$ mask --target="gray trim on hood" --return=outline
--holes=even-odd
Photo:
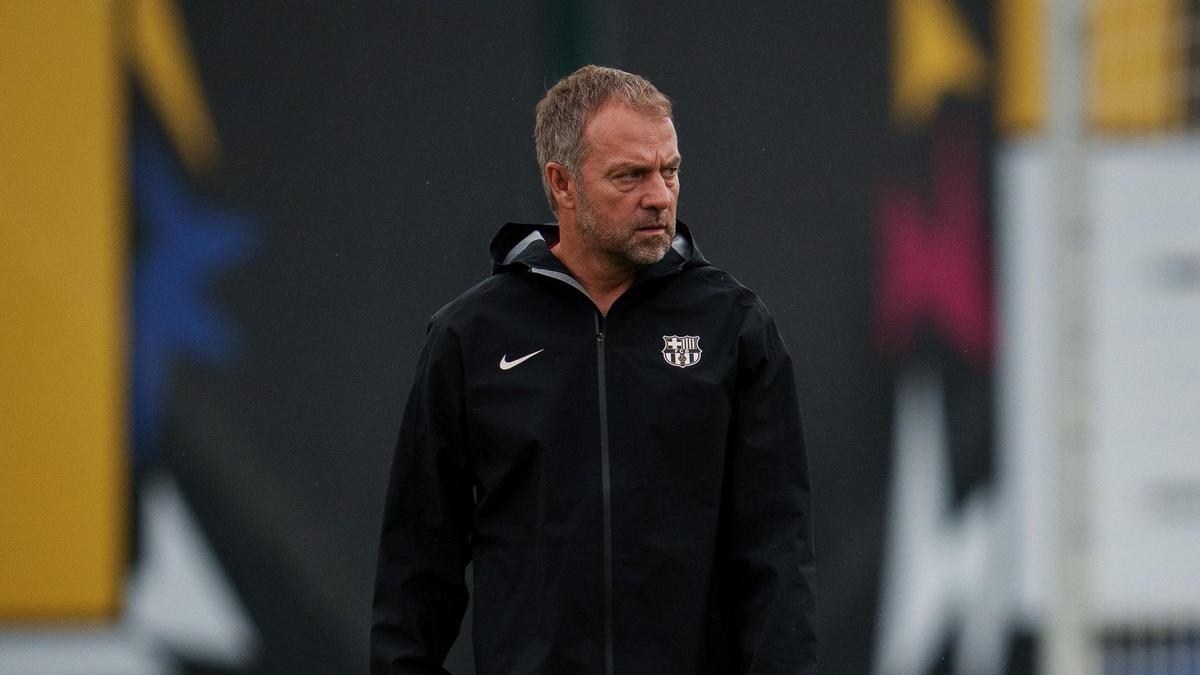
[[[530,272],[553,278],[568,284],[586,295],[588,295],[586,290],[582,286],[575,278],[568,274],[543,268],[531,267]]]
[[[545,241],[544,237],[538,229],[534,229],[511,249],[504,259],[502,264],[506,265],[510,264],[530,245],[534,242],[540,240]]]
[[[688,239],[681,234],[677,232],[673,239],[671,246],[676,252],[686,260],[692,258],[692,244]]]

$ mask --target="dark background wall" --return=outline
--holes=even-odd
[[[674,99],[684,163],[680,215],[693,229],[706,256],[758,291],[773,312],[796,359],[815,483],[820,623],[826,672],[867,672],[870,661],[887,476],[890,390],[870,344],[874,255],[873,190],[887,157],[888,15],[882,2],[719,4],[614,2],[598,8],[577,3],[317,3],[183,3],[186,24],[223,148],[222,170],[202,190],[207,197],[255,219],[259,253],[220,279],[214,293],[241,335],[239,357],[224,368],[190,365],[177,371],[168,408],[163,463],[177,476],[263,637],[258,673],[364,671],[377,532],[393,438],[428,315],[488,272],[486,244],[502,222],[548,220],[530,139],[533,106],[550,83],[584,62],[595,61],[643,74]],[[470,657],[456,650],[452,670]]]

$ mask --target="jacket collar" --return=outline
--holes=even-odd
[[[490,247],[493,263],[493,274],[534,269],[548,270],[569,275],[569,271],[550,250],[560,237],[557,223],[534,224],[506,223],[493,238]],[[635,279],[635,284],[651,279],[676,273],[685,269],[710,265],[701,253],[687,225],[677,219],[675,239],[662,260],[641,270]]]

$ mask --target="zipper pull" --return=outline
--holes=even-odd
[[[596,339],[597,343],[603,343],[605,339],[605,335],[601,332],[597,332],[596,335]]]

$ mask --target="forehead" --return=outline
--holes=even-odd
[[[588,159],[653,159],[656,154],[664,160],[678,154],[677,140],[673,123],[669,117],[646,113],[621,104],[607,104],[595,113],[585,127],[583,136],[588,148]]]

